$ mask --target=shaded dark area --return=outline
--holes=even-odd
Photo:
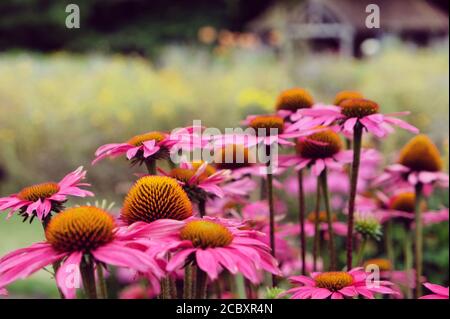
[[[245,24],[257,16],[275,1],[271,0],[220,0],[216,1],[200,0],[187,1],[183,0],[173,0],[169,1],[161,0],[89,0],[67,1],[48,0],[0,1],[0,50],[13,49],[28,49],[40,51],[49,51],[63,49],[78,51],[93,50],[127,52],[137,52],[145,54],[154,53],[160,45],[172,42],[188,42],[196,39],[198,29],[206,25],[238,31],[244,28]],[[66,29],[65,24],[66,14],[65,9],[68,3],[74,3],[80,6],[80,29]]]

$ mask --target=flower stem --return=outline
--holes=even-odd
[[[247,299],[247,295],[245,285],[244,277],[240,274],[239,273],[235,275],[236,290],[237,290],[238,299]]]
[[[334,237],[332,225],[331,211],[329,202],[329,198],[327,180],[327,172],[326,167],[322,172],[320,176],[320,180],[322,185],[322,189],[325,207],[327,219],[329,241],[328,241],[330,261],[330,270],[336,270],[336,256],[334,242]]]
[[[411,278],[413,266],[412,249],[411,241],[411,237],[409,233],[407,228],[405,226],[404,231],[404,270],[406,274],[407,278],[407,283],[406,298],[408,299],[412,299],[412,289],[410,285],[411,282],[416,279]]]
[[[208,281],[207,279],[207,275],[204,271],[197,267],[197,278],[196,295],[196,299],[206,299],[207,295],[207,285]]]
[[[350,193],[348,209],[347,240],[346,244],[347,248],[347,270],[351,269],[352,263],[353,241],[354,214],[355,206],[355,202],[357,187],[358,176],[360,163],[361,146],[363,130],[363,127],[361,123],[357,122],[354,128],[353,145],[353,158],[351,174],[350,189]]]
[[[363,237],[359,247],[359,249],[356,260],[356,267],[360,266],[362,262],[365,250],[366,242],[367,244],[367,239],[364,237]]]
[[[97,295],[95,277],[94,268],[94,264],[92,259],[91,256],[85,255],[84,256],[80,266],[80,272],[82,277],[83,285],[85,290],[86,296],[90,299],[97,299]]]
[[[274,212],[273,191],[273,175],[268,173],[267,176],[267,190],[269,209],[270,219],[269,223],[270,229],[270,245],[272,254],[276,259],[275,238],[275,231]],[[275,275],[272,275],[272,285],[275,286],[276,284],[276,279]]]
[[[147,168],[149,174],[151,175],[155,175],[157,174],[156,167],[156,160],[152,159],[147,159],[144,161]]]
[[[422,214],[420,205],[422,198],[423,183],[417,183],[415,187],[415,272],[415,281],[416,285],[415,294],[415,299],[419,298],[422,294],[421,280],[423,263],[423,231]]]
[[[385,241],[386,239],[386,248],[388,259],[391,264],[392,269],[396,269],[395,266],[395,253],[393,243],[393,224],[392,220],[388,220],[390,221],[387,221],[386,234]]]
[[[99,283],[99,298],[102,299],[106,299],[108,298],[107,294],[107,290],[106,283],[104,276],[103,267],[100,263],[97,263],[97,275]]]
[[[306,248],[305,225],[305,202],[303,184],[303,173],[300,169],[297,174],[298,176],[298,197],[299,213],[300,235],[300,249],[301,255],[302,271],[302,275],[306,275]]]
[[[193,270],[194,266],[190,264],[187,264],[185,268],[184,286],[183,289],[183,298],[186,299],[192,299],[193,285],[193,278],[194,272]]]
[[[313,270],[317,272],[317,265],[318,253],[320,249],[320,231],[319,224],[320,202],[321,198],[320,185],[320,181],[318,177],[317,181],[316,198],[316,199],[314,215],[314,232],[313,253]]]

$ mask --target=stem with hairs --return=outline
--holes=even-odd
[[[320,182],[319,177],[317,180],[316,199],[314,215],[314,231],[313,252],[313,270],[317,272],[317,265],[318,253],[320,250],[320,227],[319,223],[320,203],[321,197],[320,186]]]
[[[360,266],[362,262],[365,250],[365,247],[367,242],[367,238],[365,237],[363,237],[359,247],[359,249],[356,260],[356,267]]]
[[[405,225],[404,232],[404,268],[407,278],[407,284],[408,282],[406,293],[406,298],[408,299],[412,299],[413,293],[409,283],[416,279],[410,277],[412,276],[413,264],[412,247],[411,236],[409,233],[408,229]]]
[[[86,296],[89,299],[97,299],[97,292],[95,278],[95,274],[93,258],[91,256],[85,255],[84,255],[83,259],[80,265],[80,271],[81,275]]]
[[[305,203],[303,183],[303,174],[302,170],[297,171],[298,179],[298,197],[299,213],[300,235],[300,249],[301,255],[302,271],[302,275],[306,275],[306,248],[305,225]]]
[[[197,274],[196,293],[195,298],[198,299],[206,299],[207,295],[207,287],[208,281],[207,274],[197,266]]]
[[[96,267],[97,271],[97,275],[99,284],[98,290],[99,299],[107,299],[107,291],[106,282],[104,276],[103,267],[101,263],[97,263]]]
[[[156,164],[156,160],[152,159],[147,159],[144,161],[149,174],[152,175],[157,175]]]
[[[419,298],[422,294],[421,280],[423,264],[423,229],[422,214],[420,205],[422,198],[423,183],[417,183],[415,187],[415,272],[415,281],[416,285],[415,294],[415,299]]]
[[[270,244],[272,255],[276,259],[275,236],[275,211],[274,207],[273,188],[273,176],[271,172],[271,161],[270,159],[271,149],[268,144],[266,147],[266,154],[269,154],[269,160],[267,163],[267,192],[269,211],[269,215],[270,221],[269,219],[270,235]],[[272,274],[272,286],[276,286],[276,275]]]
[[[347,239],[346,243],[347,253],[347,270],[351,269],[352,265],[353,241],[354,214],[355,208],[355,201],[357,189],[358,176],[360,163],[361,147],[363,128],[362,124],[358,121],[354,127],[353,144],[353,158],[351,174],[350,189],[350,193],[348,209]]]
[[[327,170],[326,168],[320,173],[320,178],[322,189],[325,208],[327,220],[328,228],[328,233],[329,239],[328,244],[330,260],[330,270],[336,270],[336,255],[334,241],[334,237],[332,225],[331,209],[330,209],[328,189],[327,180]]]

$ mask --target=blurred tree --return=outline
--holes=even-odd
[[[11,0],[0,2],[0,50],[21,49],[28,49],[40,51],[48,51],[66,49],[75,51],[98,50],[102,51],[137,52],[143,54],[154,54],[160,46],[172,42],[189,42],[196,38],[198,29],[206,25],[238,31],[244,27],[245,23],[252,19],[272,4],[274,0],[219,0],[215,1],[201,0],[151,0],[61,0]],[[65,24],[66,15],[65,8],[70,2],[79,5],[81,14],[81,29],[66,29]]]

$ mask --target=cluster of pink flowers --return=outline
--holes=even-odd
[[[358,92],[340,92],[333,105],[314,103],[310,94],[303,89],[296,88],[280,93],[274,114],[249,115],[241,124],[254,130],[254,134],[203,135],[204,127],[189,127],[171,132],[152,131],[131,137],[124,142],[102,145],[95,153],[93,165],[108,158],[123,157],[133,165],[144,165],[148,172],[140,175],[128,192],[118,214],[88,204],[80,206],[68,205],[69,197],[95,196],[87,189],[86,172],[81,166],[57,183],[49,182],[27,186],[15,194],[0,198],[0,212],[8,212],[8,219],[15,214],[31,220],[36,219],[43,224],[45,240],[14,251],[0,258],[0,295],[7,295],[7,286],[17,280],[26,278],[42,268],[52,265],[57,286],[63,298],[107,298],[110,287],[106,287],[106,276],[116,276],[122,290],[118,294],[123,298],[219,298],[232,297],[265,298],[263,287],[277,287],[283,290],[276,298],[309,299],[377,298],[385,295],[390,298],[420,297],[424,299],[448,298],[448,288],[426,282],[421,253],[412,256],[412,241],[422,237],[423,227],[448,221],[447,207],[428,208],[425,202],[436,188],[448,185],[437,148],[424,135],[418,135],[400,151],[397,162],[383,170],[381,153],[369,147],[371,139],[383,138],[394,132],[395,126],[416,134],[419,130],[397,117],[408,113],[381,114],[377,103],[364,98]],[[406,260],[400,270],[392,238],[393,228],[403,233]],[[214,160],[173,160],[180,150],[190,155],[197,150],[215,151]],[[388,251],[365,251],[366,243],[380,241],[387,243]],[[264,151],[264,159],[251,157],[253,147]],[[423,285],[434,294],[424,296],[421,291]],[[279,147],[283,148],[282,155],[271,151]],[[298,200],[298,205],[292,203],[292,196]],[[368,143],[361,143],[364,136]]]

